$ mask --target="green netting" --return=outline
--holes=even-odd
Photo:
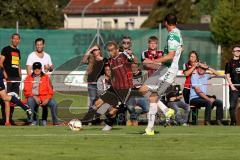
[[[34,40],[39,37],[45,38],[46,42],[46,46],[45,51],[51,55],[55,67],[59,67],[67,61],[77,56],[82,56],[88,48],[96,33],[96,30],[40,30],[20,29],[19,32],[21,36],[21,43],[19,47],[22,53],[22,67],[25,68],[26,59],[28,54],[34,50]],[[211,33],[207,31],[197,31],[182,31],[184,43],[184,47],[185,51],[180,60],[180,68],[182,68],[182,64],[187,61],[188,57],[188,52],[192,50],[196,50],[199,52],[201,60],[206,62],[216,69],[220,69],[220,55],[217,54],[217,45],[211,41]],[[122,37],[127,35],[133,38],[133,46],[132,48],[135,54],[140,58],[142,51],[147,50],[147,40],[149,36],[153,35],[158,36],[160,32],[156,29],[144,29],[139,30],[101,30],[100,33],[105,43],[111,40],[120,41]],[[0,29],[0,47],[2,48],[10,43],[10,37],[12,33],[17,31],[14,29]],[[161,42],[162,42],[161,47],[163,50],[167,33],[165,29],[161,31],[162,35]],[[78,64],[78,59],[73,62]],[[104,56],[107,56],[106,51]]]

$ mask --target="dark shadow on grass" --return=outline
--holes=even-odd
[[[142,135],[146,132],[144,131],[140,131],[138,132],[129,132],[128,134],[138,135]],[[160,133],[160,131],[155,131],[155,136],[156,134],[159,135]]]
[[[90,131],[95,130],[100,130],[105,126],[93,127],[89,127],[89,128],[86,126],[82,127],[85,129],[83,130],[92,130]],[[121,130],[121,128],[112,128],[113,131]]]
[[[112,130],[121,130],[121,128],[112,128]]]
[[[94,130],[95,131],[100,130],[102,129],[98,127],[94,127],[88,128],[87,126],[83,126],[83,130],[87,131],[91,131]]]

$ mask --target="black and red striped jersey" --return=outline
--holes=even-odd
[[[144,51],[142,53],[142,57],[141,58],[143,62],[145,58],[146,59],[147,58],[152,60],[157,59],[163,56],[163,51],[159,50],[155,51],[149,50]]]
[[[129,89],[133,87],[133,76],[131,67],[131,63],[128,58],[124,53],[120,53],[117,57],[111,58],[110,57],[109,62],[112,72],[111,71],[112,77],[112,85],[114,89]]]
[[[163,51],[159,50],[154,51],[150,50],[145,50],[147,51],[143,51],[141,57],[142,63],[146,58],[152,60],[157,59],[163,56]],[[149,71],[148,72],[148,76],[151,76],[155,71],[155,69],[152,69],[145,66],[144,69],[145,70]]]

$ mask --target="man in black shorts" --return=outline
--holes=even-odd
[[[90,111],[86,114],[82,120],[83,122],[86,121],[92,120],[97,110],[105,103],[107,103],[111,105],[111,106],[115,106],[108,111],[106,125],[103,129],[104,131],[111,130],[113,123],[113,119],[115,116],[118,110],[118,106],[120,103],[125,104],[130,94],[131,89],[133,86],[132,78],[133,78],[131,66],[131,62],[133,61],[133,58],[127,58],[129,57],[126,52],[119,52],[119,50],[118,45],[114,42],[109,42],[107,46],[107,50],[109,51],[111,57],[108,62],[110,66],[112,75],[111,84],[112,86],[101,94],[99,99],[96,100],[94,105]]]
[[[4,47],[1,52],[0,67],[4,68],[5,73],[6,71],[7,89],[7,93],[13,92],[18,95],[19,95],[19,88],[21,79],[21,75],[20,58],[21,60],[20,50],[16,47],[19,45],[20,41],[20,36],[18,33],[14,33],[11,37],[11,45]],[[14,113],[14,108],[13,104],[11,104],[10,111],[10,119],[11,123],[14,123],[12,119],[13,111]],[[4,103],[1,103],[2,107],[2,113],[3,121],[5,124],[5,110]]]

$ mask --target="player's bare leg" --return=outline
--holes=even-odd
[[[111,117],[115,117],[118,111],[119,110],[113,107],[111,107],[108,112],[108,113]]]
[[[30,108],[26,105],[23,104],[17,97],[13,96],[7,94],[5,90],[1,90],[0,92],[0,96],[3,100],[5,103],[5,104],[9,105],[9,102],[11,102],[21,107],[27,114],[28,119],[30,119],[32,114],[32,112]]]
[[[169,110],[169,108],[165,105],[159,100],[158,101],[158,96],[160,96],[159,93],[155,92],[152,92],[151,94],[150,87],[147,85],[142,85],[139,90],[139,92],[143,95],[150,94],[146,96],[149,97],[149,101],[151,103],[157,103],[158,106],[165,116],[167,117],[167,113]],[[163,85],[163,87],[164,89],[162,90],[166,90],[168,87],[168,85],[166,85],[165,89]],[[155,101],[156,99],[157,97],[157,101]]]
[[[156,115],[158,108],[162,111],[165,116],[166,120],[167,123],[171,117],[174,115],[174,110],[173,110],[169,108],[159,100],[159,92],[152,92],[153,87],[154,88],[157,88],[161,87],[161,86],[154,86],[144,85],[140,87],[139,92],[143,95],[147,96],[149,100],[150,104],[148,116],[148,125],[146,129],[145,128],[146,133],[144,134],[149,135],[154,135],[154,128],[153,130]],[[168,88],[168,84],[166,83],[162,83],[162,87],[161,93],[162,92],[166,92],[164,91]]]
[[[91,107],[95,110],[98,110],[105,102],[101,99],[97,99],[99,100],[96,100],[96,101],[94,106]]]
[[[5,110],[6,120],[5,124],[6,126],[10,126],[11,125],[10,120],[10,106],[9,102],[4,102],[5,104]]]
[[[142,85],[139,89],[138,91],[143,95],[144,95],[149,91],[149,87],[146,85]]]

